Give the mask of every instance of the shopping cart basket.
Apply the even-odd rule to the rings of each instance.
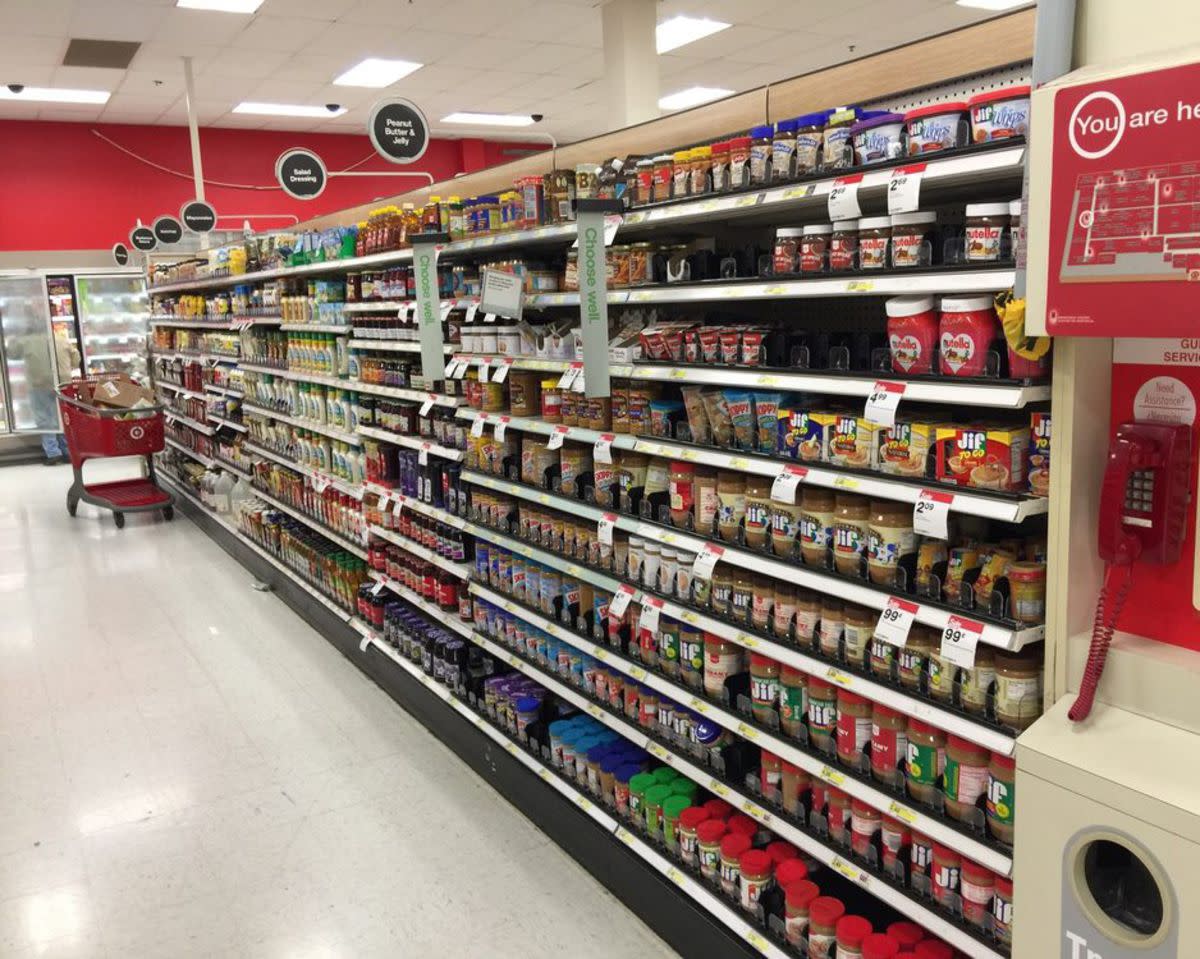
[[[67,510],[73,518],[80,501],[111,510],[117,527],[124,528],[124,513],[161,510],[166,521],[173,518],[173,496],[157,485],[152,454],[164,448],[163,406],[158,406],[132,410],[98,408],[79,400],[81,380],[59,386],[56,392],[64,431],[74,474],[73,483],[67,494]],[[83,482],[83,465],[88,459],[120,456],[143,456],[148,476],[88,485]],[[88,378],[88,386],[95,386],[101,378]]]

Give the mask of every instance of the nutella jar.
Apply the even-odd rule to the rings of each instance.
[[[894,215],[891,219],[892,235],[892,266],[896,268],[911,268],[929,266],[932,260],[933,239],[937,216],[935,212],[914,212]]]
[[[1008,203],[990,203],[986,204],[967,204],[965,212],[965,258],[967,262],[995,262],[1001,260],[1004,247],[1004,240],[1010,228],[1010,207]]]
[[[780,227],[776,231],[773,259],[773,271],[776,275],[796,273],[797,269],[798,259],[801,244],[801,237],[804,231],[802,227]]]
[[[863,270],[884,270],[888,265],[888,254],[892,233],[892,218],[887,216],[863,218],[859,222],[858,252],[859,256],[859,268]]]
[[[800,243],[799,268],[801,273],[811,273],[824,272],[828,266],[827,254],[833,229],[832,224],[810,224],[803,227],[802,235]]]
[[[829,268],[831,272],[847,271],[855,268],[857,261],[859,230],[859,220],[844,220],[833,222],[829,246]]]

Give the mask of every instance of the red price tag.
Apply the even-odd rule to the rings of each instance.
[[[705,543],[701,550],[697,555],[692,568],[693,579],[711,580],[716,563],[723,557],[724,548],[710,543]]]
[[[774,501],[791,505],[795,503],[796,490],[799,484],[805,477],[808,471],[805,467],[787,465],[776,477],[771,487],[770,498]]]
[[[509,370],[512,368],[514,361],[512,357],[506,357],[501,359],[492,377],[493,382],[498,383],[504,382],[507,377]]]
[[[486,414],[477,414],[470,431],[472,437],[479,438],[483,436],[484,428],[488,418]]]
[[[597,533],[598,539],[601,544],[611,546],[613,542],[613,533],[617,517],[615,513],[604,513],[598,522]]]
[[[615,439],[615,434],[601,434],[596,441],[594,445],[593,458],[595,463],[612,464],[612,454],[611,450],[612,444]]]
[[[905,384],[887,381],[876,381],[867,399],[865,407],[864,416],[869,422],[888,428],[894,426],[895,418],[899,403],[905,391]]]
[[[874,637],[898,647],[905,646],[915,616],[919,608],[917,604],[891,596],[886,607],[882,610],[875,629]]]
[[[504,441],[508,424],[511,418],[507,416],[501,416],[494,430],[494,439],[499,443]]]
[[[644,629],[652,633],[657,633],[663,601],[656,598],[646,598],[643,602],[638,624],[640,629]]]
[[[965,669],[971,669],[974,664],[976,650],[982,636],[984,624],[951,614],[941,637],[940,655],[944,660]]]
[[[944,540],[948,539],[948,516],[954,494],[923,489],[914,505],[913,520],[914,533]]]
[[[828,196],[828,213],[831,221],[836,221],[861,218],[862,214],[858,198],[858,190],[863,178],[862,173],[836,179],[830,189]]]
[[[551,434],[546,445],[548,450],[557,450],[561,448],[569,428],[565,426],[557,426]]]
[[[623,584],[618,587],[618,589],[609,605],[608,612],[611,617],[618,619],[623,616],[635,594],[634,587]]]
[[[888,214],[893,215],[918,211],[921,181],[927,164],[921,163],[897,168],[892,171],[889,181],[888,197]]]

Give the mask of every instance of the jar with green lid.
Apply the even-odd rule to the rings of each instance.
[[[668,766],[660,766],[651,772],[657,784],[671,785],[676,779],[680,778],[680,774],[674,769]]]
[[[782,664],[780,668],[779,686],[780,726],[784,733],[793,737],[798,737],[803,726],[806,709],[806,700],[807,678],[805,673],[787,664]]]
[[[704,644],[702,631],[686,623],[681,623],[679,629],[679,672],[682,683],[690,689],[699,689],[703,687],[704,667]]]
[[[836,734],[838,712],[836,687],[815,677],[810,677],[808,681],[808,697],[807,722],[810,742],[823,752],[831,752]]]
[[[662,802],[662,834],[664,842],[668,850],[677,855],[679,851],[678,832],[680,816],[684,810],[691,806],[691,799],[687,796],[672,794],[664,798]]]
[[[671,795],[671,788],[669,784],[658,783],[646,790],[643,809],[647,836],[656,841],[662,839],[663,817],[663,804]]]
[[[632,776],[629,781],[629,802],[628,811],[630,820],[636,822],[644,821],[645,814],[644,810],[647,791],[658,784],[653,774],[648,772],[643,772]]]
[[[673,795],[687,797],[690,802],[694,802],[699,792],[699,785],[685,776],[680,775],[670,783],[672,789]]]

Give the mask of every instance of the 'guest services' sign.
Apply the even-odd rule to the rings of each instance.
[[[377,153],[390,162],[400,164],[412,163],[421,158],[429,145],[429,128],[424,113],[411,101],[401,98],[388,98],[375,103],[368,121],[368,133]]]
[[[324,163],[314,152],[301,148],[292,148],[281,154],[277,161],[275,170],[277,179],[283,190],[295,199],[310,200],[319,196],[325,188],[329,176]]]

